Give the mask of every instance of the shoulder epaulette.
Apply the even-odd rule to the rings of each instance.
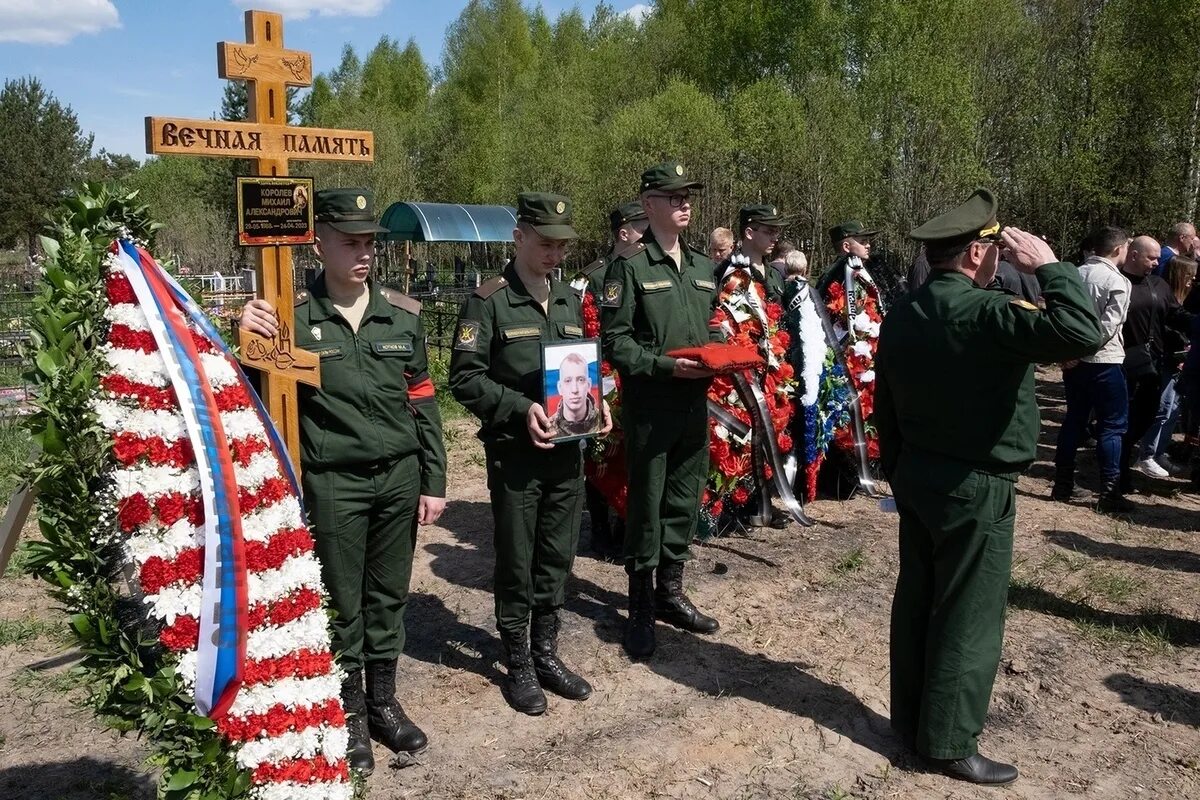
[[[600,258],[585,267],[581,270],[581,274],[589,277],[598,270],[606,266],[608,262],[605,258]]]
[[[296,291],[294,298],[294,305],[298,306],[307,303],[310,298],[310,293],[307,289]]]
[[[638,242],[628,246],[616,253],[616,257],[622,259],[628,259],[646,249],[646,245],[642,242]]]
[[[474,294],[479,297],[485,299],[489,297],[497,291],[507,285],[507,279],[501,275],[488,280],[475,289]]]
[[[392,306],[405,310],[414,315],[419,315],[422,307],[419,301],[411,297],[396,290],[386,287],[381,287],[380,292]]]

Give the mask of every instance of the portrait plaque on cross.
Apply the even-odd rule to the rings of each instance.
[[[309,53],[284,49],[281,14],[252,10],[245,13],[246,42],[220,42],[217,46],[218,76],[224,79],[246,81],[248,90],[247,121],[241,122],[154,117],[145,119],[147,153],[253,159],[257,176],[287,176],[290,160],[328,160],[371,162],[374,158],[373,132],[288,126],[287,121],[287,87],[312,85],[312,63]],[[278,313],[279,331],[271,341],[239,329],[237,333],[242,363],[261,372],[261,393],[270,414],[280,430],[298,474],[299,470],[299,439],[297,381],[319,387],[319,358],[293,346],[294,304],[292,256],[289,247],[271,246],[254,248],[259,296],[271,303]]]

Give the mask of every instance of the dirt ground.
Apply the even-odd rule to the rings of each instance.
[[[416,764],[390,769],[382,747],[375,747],[380,766],[369,782],[370,798],[1027,798],[1200,798],[1200,570],[1200,497],[1179,480],[1140,479],[1139,512],[1125,521],[1098,516],[1083,499],[1069,507],[1046,498],[1062,394],[1053,371],[1039,387],[1045,418],[1039,461],[1019,483],[1018,536],[1005,649],[983,745],[986,752],[1016,762],[1023,777],[1008,789],[977,789],[923,771],[888,730],[888,612],[896,570],[895,517],[867,498],[811,504],[818,526],[726,538],[698,547],[686,578],[693,599],[723,622],[715,637],[698,637],[660,626],[658,654],[647,664],[632,664],[620,648],[625,586],[623,569],[582,554],[576,562],[564,619],[561,654],[597,688],[590,700],[576,704],[551,695],[548,714],[534,719],[509,710],[497,687],[501,676],[489,588],[493,552],[481,454],[468,419],[450,424],[451,501],[440,525],[422,531],[413,580],[401,694],[406,709],[430,735],[431,747]],[[10,570],[0,583],[0,798],[151,798],[154,788],[137,738],[106,733],[81,706],[59,617],[35,581]],[[1081,455],[1081,484],[1094,490],[1094,460]]]

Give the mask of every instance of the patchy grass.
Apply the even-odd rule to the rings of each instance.
[[[29,552],[24,541],[18,543],[16,547],[13,551],[8,564],[3,573],[3,577],[19,577],[27,574]],[[30,517],[33,518],[35,512],[31,511]]]
[[[66,630],[60,622],[25,618],[23,619],[0,619],[0,647],[25,644],[45,637],[63,640],[67,634]]]
[[[20,417],[0,417],[0,505],[6,506],[13,492],[20,483],[28,465],[33,447],[29,432],[22,426]]]
[[[1010,584],[1008,603],[1010,607],[1061,618],[1071,623],[1077,631],[1097,644],[1109,647],[1132,647],[1158,656],[1177,646],[1195,646],[1200,644],[1200,622],[1175,616],[1159,608],[1143,608],[1135,613],[1113,612],[1094,608],[1071,593],[1065,597],[1054,594],[1038,582],[1015,578]]]
[[[1084,588],[1089,594],[1098,595],[1114,604],[1124,604],[1132,597],[1146,587],[1146,581],[1128,574],[1098,568],[1090,571],[1085,580]]]
[[[864,567],[866,560],[863,549],[859,547],[847,553],[834,563],[832,569],[835,574],[840,577],[844,577],[850,574],[858,571]]]
[[[26,668],[14,674],[10,682],[13,689],[18,693],[30,698],[37,698],[49,694],[64,695],[86,684],[88,680],[86,672],[82,668],[77,667],[58,672],[48,672]]]

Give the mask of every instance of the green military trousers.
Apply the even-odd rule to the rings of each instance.
[[[407,602],[417,528],[416,515],[420,490],[420,466],[418,456],[413,454],[388,463],[332,469],[310,469],[303,472],[304,498],[326,589],[336,615],[331,624],[334,650],[344,668],[354,669],[370,662],[395,660],[402,652],[405,640],[404,615]]]
[[[583,474],[581,450],[577,441],[560,443],[550,450],[540,450],[527,443],[514,442],[485,445],[488,485],[493,511],[495,556],[494,589],[497,628],[502,633],[522,638],[528,628],[531,611],[557,609],[564,604],[566,583],[577,547],[583,500]]]
[[[661,563],[679,562],[690,558],[689,546],[697,531],[700,504],[709,466],[709,435],[707,406],[702,395],[700,401],[684,408],[645,408],[626,402],[622,414],[628,476],[627,517],[624,550],[627,571],[633,572],[654,569]]]
[[[937,759],[960,759],[976,754],[1002,649],[1006,602],[1011,570],[1015,513],[1015,476],[999,476],[970,469],[968,465],[944,457],[902,452],[891,481],[899,512],[899,572],[891,616],[891,725],[920,754]]]

